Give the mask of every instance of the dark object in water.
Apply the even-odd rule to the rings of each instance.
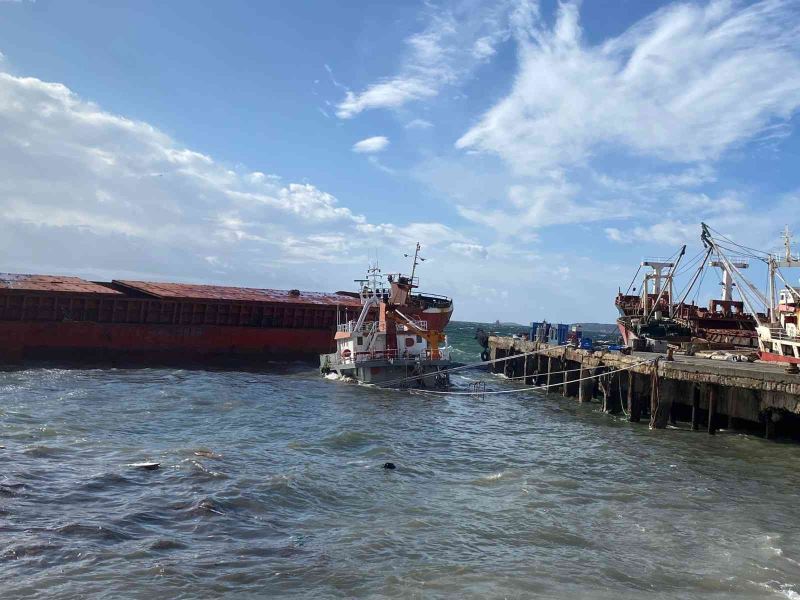
[[[160,463],[154,462],[140,462],[136,463],[131,463],[127,465],[129,466],[140,469],[149,470],[156,470],[160,467]]]
[[[386,462],[383,466],[384,469],[392,470],[396,469],[396,467],[394,463],[390,462]]]

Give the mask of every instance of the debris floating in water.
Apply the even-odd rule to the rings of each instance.
[[[193,452],[194,455],[199,457],[210,458],[219,458],[220,456],[209,450],[198,450]]]
[[[160,467],[160,463],[156,462],[139,462],[135,463],[130,463],[126,466],[147,470],[156,470]]]
[[[386,462],[383,466],[384,469],[392,470],[396,469],[396,465],[394,463],[390,462]]]

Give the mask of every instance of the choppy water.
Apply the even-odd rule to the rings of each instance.
[[[379,390],[324,379],[306,365],[286,365],[256,373],[187,371],[170,369],[106,370],[35,369],[0,373],[0,569],[0,598],[196,598],[201,597],[398,598],[800,598],[800,511],[798,505],[800,447],[737,434],[708,435],[682,430],[653,431],[598,413],[598,407],[535,394],[477,397],[434,397]],[[496,389],[515,385],[472,371],[455,383],[483,377]],[[160,471],[141,471],[125,465],[140,460],[161,461]],[[459,344],[470,342],[465,330],[451,335]],[[394,472],[380,468],[388,460],[398,465]],[[465,357],[478,351],[464,344]]]

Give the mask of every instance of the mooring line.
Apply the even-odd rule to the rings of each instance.
[[[543,354],[550,349],[541,349],[535,351],[513,355],[505,357],[465,365],[461,365],[436,372],[439,374],[444,374],[476,367],[493,364],[522,357]],[[419,380],[420,375],[408,377],[390,381],[373,384],[376,387],[383,387],[406,381]]]
[[[517,393],[549,389],[550,387],[563,386],[565,382],[561,382],[547,385],[516,388],[509,390],[498,390],[482,392],[481,395],[493,395]],[[575,380],[568,383],[578,383],[586,380],[593,379],[620,372],[629,370],[640,365],[653,362],[656,359],[646,359],[619,369],[593,375]],[[474,396],[476,392],[460,392],[440,391],[420,389],[411,389],[412,393],[444,395],[461,395]]]
[[[525,379],[537,376],[542,376],[546,374],[542,373],[538,373],[536,374],[532,374],[517,376],[510,377],[503,375],[504,380],[512,381],[521,379]],[[551,375],[560,374],[564,374],[583,370],[586,367],[580,367],[578,368],[559,371],[550,371],[549,374]],[[500,375],[502,374],[493,373],[496,375]]]

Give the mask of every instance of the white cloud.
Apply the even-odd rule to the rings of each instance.
[[[380,152],[387,148],[390,143],[388,138],[384,136],[374,136],[359,141],[353,145],[352,150],[357,153],[366,153],[368,154]]]
[[[483,245],[475,243],[454,242],[449,245],[450,250],[471,259],[486,259],[488,256],[488,250]]]
[[[372,224],[328,193],[309,183],[287,182],[265,170],[231,169],[207,154],[184,147],[152,125],[107,112],[75,95],[66,86],[0,72],[0,237],[3,241],[3,268],[11,271],[77,274],[97,279],[134,278],[227,283],[268,287],[332,290],[346,288],[377,250],[390,270],[405,267],[404,252],[412,251],[417,241],[422,242],[426,260],[423,274],[429,291],[455,294],[467,284],[465,276],[481,252],[479,242],[441,223]]]
[[[608,239],[612,241],[619,242],[623,242],[628,241],[624,237],[620,229],[616,228],[605,228],[604,230]]]
[[[494,40],[489,36],[483,36],[475,41],[472,50],[472,55],[476,58],[480,60],[486,59],[494,55],[496,52],[494,45]]]
[[[729,194],[721,197],[713,198],[703,193],[692,193],[680,192],[674,198],[673,205],[673,209],[679,212],[683,212],[695,215],[712,215],[722,213],[733,213],[744,210],[746,206],[742,200],[736,198],[734,194]]]
[[[714,161],[727,150],[764,133],[771,135],[800,107],[800,12],[793,1],[766,0],[743,8],[737,3],[714,1],[706,5],[672,4],[643,20],[618,37],[593,47],[583,40],[576,3],[560,4],[558,20],[552,29],[536,28],[530,37],[520,38],[519,69],[511,93],[490,110],[456,142],[458,148],[498,154],[518,173],[533,175],[586,162],[600,147],[618,147],[629,152],[674,162]]]
[[[432,123],[428,121],[423,119],[418,118],[412,120],[405,124],[405,129],[427,129],[433,127]]]
[[[511,185],[507,191],[507,196],[504,202],[481,206],[458,206],[459,213],[465,218],[490,227],[506,235],[520,234],[530,230],[550,226],[621,218],[629,215],[629,209],[623,202],[601,201],[579,202],[575,199],[579,190],[577,186],[563,182],[558,183],[550,182],[540,182],[535,185]]]
[[[366,110],[398,108],[410,102],[434,98],[446,86],[455,84],[470,74],[475,67],[492,56],[498,43],[508,39],[516,23],[526,20],[520,13],[536,10],[526,2],[507,0],[494,4],[485,3],[478,0],[461,0],[446,10],[429,6],[425,18],[429,25],[422,31],[406,39],[406,54],[398,73],[378,80],[357,93],[347,89],[344,98],[337,106],[337,117],[349,119]]]
[[[383,240],[358,233],[356,227],[366,223],[366,218],[341,205],[335,197],[309,183],[283,182],[279,176],[227,167],[206,154],[184,147],[151,125],[109,113],[75,95],[64,85],[0,72],[0,233],[7,244],[6,269],[81,273],[88,270],[114,277],[127,275],[205,279],[209,270],[239,283],[265,283],[253,277],[268,272],[273,285],[298,285],[315,270],[313,266],[301,273],[280,265],[327,259],[357,262],[365,258],[365,248],[382,246]],[[330,234],[353,237],[348,253]],[[330,271],[322,279],[334,277]]]
[[[685,243],[696,240],[699,235],[700,228],[699,223],[689,223],[678,220],[669,220],[642,227],[635,227],[629,235],[633,239],[650,243],[668,245],[676,247]]]

